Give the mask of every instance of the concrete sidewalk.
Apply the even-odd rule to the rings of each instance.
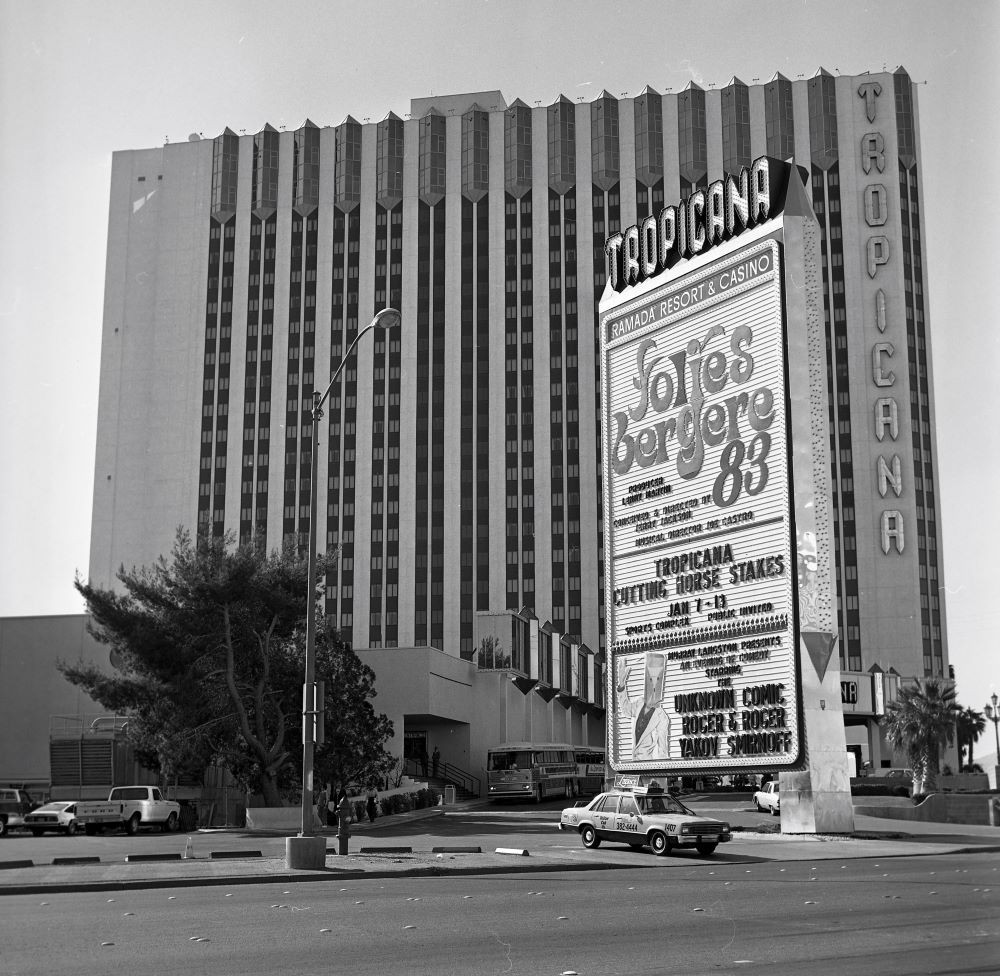
[[[664,863],[653,857],[637,860],[623,848],[612,844],[593,851],[573,844],[573,835],[553,830],[553,841],[563,837],[565,844],[547,844],[524,854],[487,849],[475,854],[457,845],[424,850],[379,846],[378,838],[365,838],[369,825],[355,824],[348,856],[337,856],[337,835],[325,830],[328,854],[324,871],[287,870],[283,856],[235,856],[229,851],[217,859],[210,858],[212,831],[199,831],[196,837],[199,856],[183,860],[102,861],[97,863],[23,865],[0,861],[0,895],[196,886],[343,880],[380,877],[641,868],[654,869]],[[709,860],[692,855],[692,863],[715,864],[779,861],[783,862],[1000,852],[1000,829],[967,825],[910,823],[858,816],[856,835],[788,835],[740,831]],[[441,814],[440,807],[378,820],[381,829]]]

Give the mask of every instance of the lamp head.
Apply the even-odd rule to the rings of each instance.
[[[372,326],[377,329],[386,330],[392,329],[400,326],[401,322],[401,314],[396,308],[385,308],[377,313],[372,322]]]

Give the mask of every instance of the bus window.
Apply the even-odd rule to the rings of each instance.
[[[530,753],[523,751],[502,751],[488,753],[488,771],[513,771],[529,769],[531,765]]]

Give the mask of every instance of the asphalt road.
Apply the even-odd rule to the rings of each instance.
[[[378,974],[524,974],[544,976],[615,974],[790,973],[847,976],[996,973],[1000,955],[1000,854],[745,864],[658,858],[661,870],[620,869],[600,872],[337,880],[300,885],[280,881],[244,886],[17,896],[5,898],[0,919],[0,971],[7,976],[124,972],[158,974]]]

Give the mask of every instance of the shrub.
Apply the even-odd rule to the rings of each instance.
[[[901,784],[893,784],[876,779],[875,781],[862,782],[852,781],[851,786],[852,796],[894,796],[909,797],[909,787]]]

